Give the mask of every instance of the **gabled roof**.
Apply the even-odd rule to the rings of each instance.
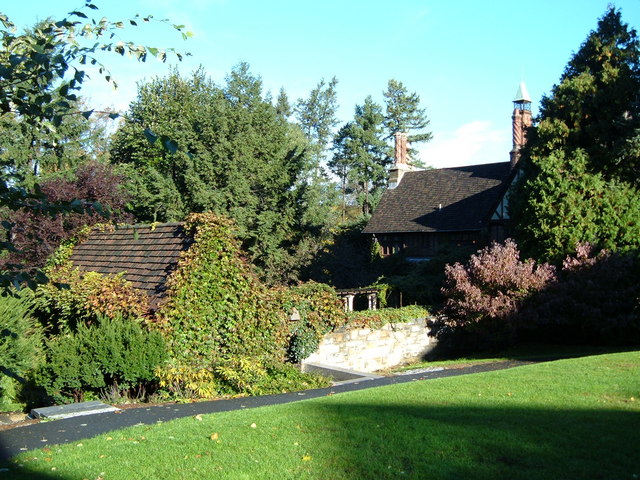
[[[70,259],[76,267],[85,272],[93,271],[103,274],[116,274],[124,272],[124,276],[133,286],[149,295],[153,305],[165,294],[167,277],[176,268],[180,253],[187,250],[193,239],[186,237],[182,223],[168,223],[167,224],[141,225],[119,227],[112,231],[93,231],[86,241],[76,246]]]
[[[473,231],[482,229],[506,192],[512,177],[510,162],[496,163],[463,167],[425,170],[405,173],[399,185],[394,189],[387,190],[383,195],[363,233],[438,232]]]

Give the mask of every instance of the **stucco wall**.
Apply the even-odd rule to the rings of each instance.
[[[386,325],[380,329],[374,330],[368,328],[351,330],[341,329],[326,335],[322,340],[317,351],[304,361],[306,362],[323,364],[363,372],[372,372],[394,366],[422,356],[434,347],[435,341],[430,337],[426,317],[408,322]]]

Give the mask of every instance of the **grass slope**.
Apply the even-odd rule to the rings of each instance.
[[[640,351],[559,361],[482,374],[383,387],[279,406],[189,418],[160,425],[129,428],[75,444],[23,454],[15,459],[8,472],[0,473],[0,478],[125,479],[190,479],[213,478],[250,479],[382,479],[405,478],[428,479],[632,479],[640,477]]]

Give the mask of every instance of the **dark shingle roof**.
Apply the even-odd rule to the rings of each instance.
[[[182,223],[170,223],[168,224],[142,225],[119,227],[113,231],[92,232],[87,240],[75,247],[71,259],[74,265],[84,272],[92,271],[104,274],[116,274],[124,272],[124,277],[132,283],[134,287],[141,290],[150,296],[153,305],[165,294],[167,276],[175,269],[181,252],[188,248],[192,240],[186,236]]]
[[[451,168],[427,170],[405,173],[398,187],[386,191],[363,232],[368,233],[432,232],[443,232],[481,230],[506,191],[511,179],[510,161],[498,163]]]

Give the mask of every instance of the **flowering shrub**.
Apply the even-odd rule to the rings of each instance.
[[[524,300],[533,293],[541,290],[555,279],[555,268],[547,264],[537,264],[532,260],[520,261],[517,246],[513,240],[508,239],[504,245],[494,244],[471,256],[466,265],[457,264],[445,266],[446,279],[443,293],[447,298],[443,312],[451,324],[459,326],[480,322],[488,318],[506,320],[512,318]]]

